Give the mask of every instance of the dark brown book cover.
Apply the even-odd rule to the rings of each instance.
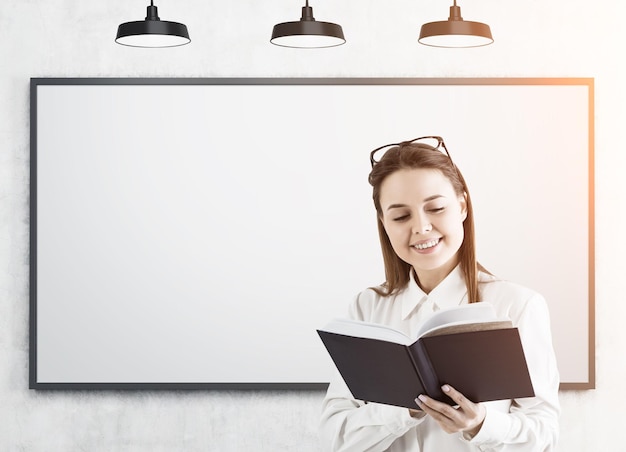
[[[423,337],[409,346],[377,339],[361,338],[318,330],[320,337],[355,399],[417,409],[414,399],[420,394],[426,394],[438,400],[454,404],[439,388],[444,384],[450,384],[474,402],[535,396],[528,371],[524,353],[517,328],[500,328],[489,330],[483,330]]]

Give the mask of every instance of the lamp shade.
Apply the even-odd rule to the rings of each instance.
[[[135,21],[123,23],[119,26],[115,41],[122,45],[137,47],[146,47],[150,48],[171,47],[188,44],[190,41],[189,34],[186,26],[180,23],[167,21],[161,21],[158,15],[157,7],[153,5],[153,1],[151,0],[151,5],[147,7],[147,15],[144,21]]]
[[[418,41],[422,44],[437,47],[459,48],[484,46],[494,42],[490,28],[487,24],[463,20],[461,16],[460,9],[456,4],[456,0],[454,0],[454,5],[450,7],[450,16],[447,21],[430,22],[422,25]]]
[[[313,16],[312,8],[308,4],[308,0],[302,10],[302,16],[300,20],[296,21],[280,23],[274,26],[270,42],[278,46],[298,48],[318,48],[331,47],[341,45],[346,42],[341,25],[332,23],[316,21]]]

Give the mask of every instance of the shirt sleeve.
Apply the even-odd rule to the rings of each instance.
[[[386,451],[392,443],[402,436],[410,429],[421,423],[424,419],[411,416],[409,409],[376,403],[367,403],[355,400],[340,374],[336,370],[334,379],[330,384],[322,405],[322,412],[319,431],[324,450],[335,451],[370,452]],[[358,295],[350,305],[348,314],[350,318],[362,320],[367,316],[362,310]]]
[[[559,376],[552,344],[549,315],[546,301],[539,295],[534,293],[524,306],[516,325],[519,329],[531,379],[536,397],[514,399],[508,413],[487,408],[486,417],[480,431],[468,441],[482,451],[499,452],[531,451],[552,451],[556,446],[559,431],[558,420],[560,409],[558,397]]]
[[[408,430],[422,422],[423,418],[411,417],[409,409],[375,403],[365,403],[354,399],[339,373],[330,384],[323,403],[320,427],[320,436],[324,446],[323,450],[336,451],[370,452],[383,451],[387,450],[396,439],[404,435]]]

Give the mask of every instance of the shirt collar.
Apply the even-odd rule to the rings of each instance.
[[[463,303],[467,297],[467,290],[464,278],[463,272],[458,264],[447,277],[442,281],[428,294],[423,291],[416,282],[412,269],[407,288],[402,295],[402,318],[405,319],[419,306],[428,301],[432,302],[436,310],[456,306]]]

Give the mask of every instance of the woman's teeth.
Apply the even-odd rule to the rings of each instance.
[[[439,242],[439,239],[435,239],[428,242],[418,244],[414,245],[414,247],[420,250],[422,250],[436,246]]]

